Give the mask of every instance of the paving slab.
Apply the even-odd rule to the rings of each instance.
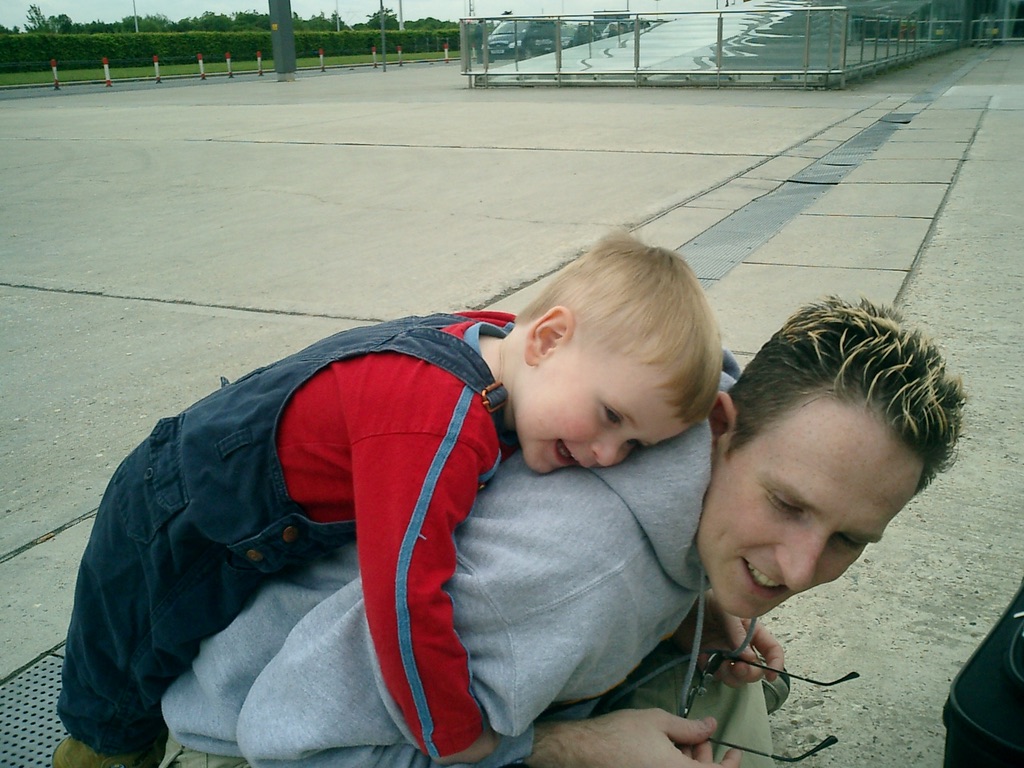
[[[905,273],[894,270],[861,270],[814,266],[780,266],[747,262],[736,267],[709,291],[710,302],[719,315],[725,346],[747,353],[754,353],[800,304],[816,300],[828,295],[837,295],[854,302],[862,297],[895,296],[905,279]]]
[[[733,211],[716,208],[706,208],[684,205],[668,211],[654,219],[648,221],[635,230],[636,234],[646,242],[662,245],[676,250],[685,249],[685,244],[729,215]]]
[[[806,157],[784,156],[778,156],[771,159],[746,172],[743,178],[771,180],[781,182],[792,177],[811,164],[812,160]]]
[[[859,216],[885,216],[930,218],[934,217],[946,193],[947,185],[935,183],[924,183],[910,184],[894,182],[890,183],[853,183],[840,185],[808,208],[806,212],[812,214]],[[885,145],[875,153],[875,157],[882,156]]]
[[[959,159],[936,160],[932,159],[925,160],[905,158],[880,158],[876,156],[870,158],[854,169],[843,179],[848,184],[865,183],[935,183],[949,185],[958,168]],[[897,132],[894,137],[900,136],[902,132]]]
[[[931,226],[931,220],[921,218],[865,216],[827,216],[811,214],[800,214],[780,232],[747,259],[748,263],[787,265],[822,266],[857,269],[910,271]]]
[[[716,208],[734,211],[746,205],[752,201],[775,189],[779,186],[777,181],[752,178],[746,172],[742,177],[731,180],[715,189],[703,194],[698,198],[688,203],[688,207],[699,208]]]

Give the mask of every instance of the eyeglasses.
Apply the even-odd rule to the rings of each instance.
[[[799,680],[822,687],[830,687],[859,677],[859,673],[851,672],[840,678],[830,681],[822,681],[800,676],[784,670],[780,670],[760,663],[748,661],[726,652],[716,651],[710,654],[707,663],[701,673],[698,681],[687,693],[683,716],[688,715],[697,696],[706,693],[707,684],[714,676],[725,662],[740,662],[785,676],[790,679]],[[830,735],[818,744],[800,755],[790,756],[771,754],[713,738],[709,739],[712,743],[766,757],[782,762],[790,763],[799,762],[837,743],[837,736]]]

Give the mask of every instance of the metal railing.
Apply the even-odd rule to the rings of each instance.
[[[1011,42],[1018,43],[1024,41],[1024,20],[1013,17],[996,18],[991,16],[984,16],[979,19],[974,20],[971,25],[971,42],[976,45],[990,45]]]
[[[632,13],[482,18],[463,19],[460,23],[462,72],[472,87],[523,85],[731,86],[843,88],[848,80],[960,45],[962,21],[931,18],[871,16],[853,13],[849,7],[778,5],[739,9],[734,5],[724,10],[671,13]]]

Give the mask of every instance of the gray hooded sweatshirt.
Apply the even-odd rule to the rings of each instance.
[[[622,465],[601,469],[568,468],[540,477],[527,468],[518,454],[506,461],[456,533],[459,564],[446,589],[454,603],[455,625],[469,654],[473,692],[490,726],[503,737],[498,751],[478,766],[500,766],[523,758],[531,752],[534,722],[553,704],[584,701],[561,716],[583,717],[592,709],[593,699],[619,683],[660,640],[672,633],[694,604],[702,573],[693,542],[710,473],[711,435],[705,422],[674,439],[640,452]],[[179,678],[163,698],[164,717],[173,735],[186,746],[221,755],[244,755],[255,768],[384,768],[427,768],[434,764],[417,749],[383,683],[366,623],[355,549],[353,545],[264,586],[231,626],[205,641],[191,671]]]

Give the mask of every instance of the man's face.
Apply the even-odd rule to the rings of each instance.
[[[821,396],[799,406],[743,446],[729,452],[732,417],[713,448],[712,473],[697,537],[698,551],[715,594],[725,610],[742,618],[762,615],[795,594],[838,578],[860,555],[867,544],[879,540],[890,521],[914,494],[923,468],[922,461],[893,435],[890,429],[864,408],[839,403]],[[731,410],[731,401],[724,397],[715,411],[724,404]]]

